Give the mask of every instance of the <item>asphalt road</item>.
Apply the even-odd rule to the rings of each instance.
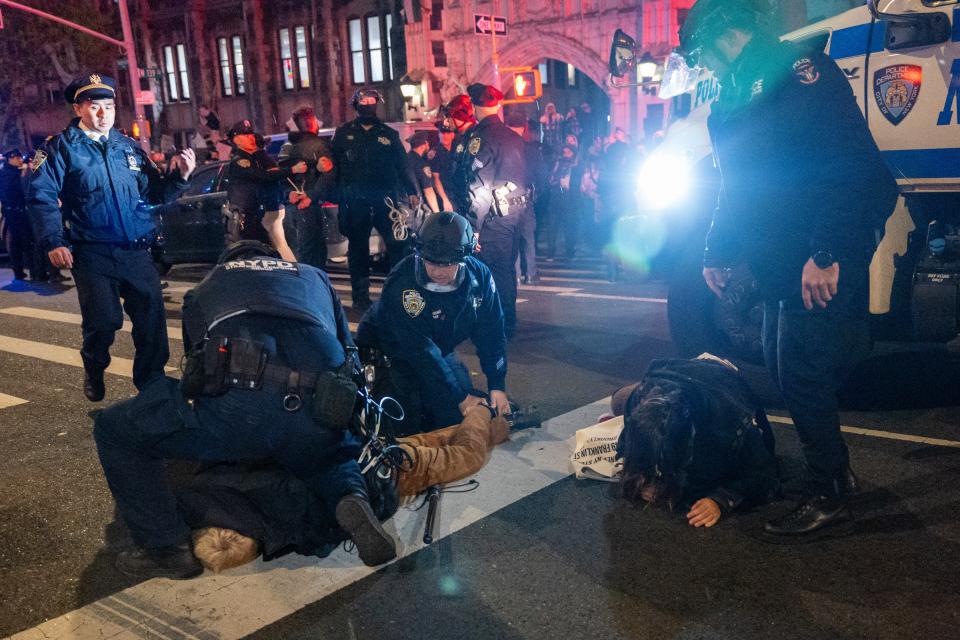
[[[404,557],[378,572],[363,570],[354,556],[339,553],[327,559],[288,557],[181,584],[158,580],[137,584],[111,568],[113,550],[129,542],[102,477],[91,435],[93,405],[82,397],[77,300],[71,286],[11,284],[9,270],[0,270],[0,557],[0,635],[26,631],[21,637],[226,638],[812,638],[950,638],[960,623],[960,527],[956,514],[960,498],[960,361],[939,347],[880,345],[845,390],[844,424],[870,431],[846,436],[864,489],[856,504],[857,524],[841,535],[805,545],[771,545],[756,535],[765,519],[788,508],[783,502],[727,519],[711,531],[694,530],[670,514],[638,508],[620,499],[612,485],[569,478],[567,437],[601,413],[600,399],[640,376],[650,359],[672,355],[662,285],[629,275],[623,283],[607,284],[599,261],[546,263],[541,287],[521,287],[518,336],[510,348],[509,390],[523,405],[535,405],[551,422],[540,432],[524,433],[497,451],[474,494],[444,497],[442,539],[425,549],[413,542],[422,526],[422,513],[403,509],[394,525]],[[117,374],[107,375],[107,403],[133,394],[127,362],[133,353],[129,332],[120,332],[113,350]],[[169,274],[168,323],[176,330],[183,293],[202,276],[202,268],[180,267]],[[776,424],[779,451],[786,465],[798,463],[799,447],[790,425]],[[760,369],[744,368],[752,383],[775,406]],[[173,338],[171,364],[179,362],[182,345]],[[349,289],[345,276],[334,276],[345,298]]]

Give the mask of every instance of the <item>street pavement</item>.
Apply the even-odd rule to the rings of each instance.
[[[576,429],[593,424],[613,390],[640,377],[650,359],[673,355],[666,322],[665,286],[628,272],[621,283],[607,283],[600,260],[546,262],[540,285],[520,287],[519,331],[509,350],[508,390],[523,406],[535,405],[548,420],[542,429],[523,432],[496,450],[473,492],[443,495],[437,541],[425,548],[421,540],[425,512],[418,501],[404,507],[388,526],[397,537],[402,558],[377,572],[342,549],[322,560],[294,555],[184,582],[131,580],[112,569],[113,554],[130,540],[115,515],[91,439],[92,413],[101,407],[83,399],[78,305],[73,287],[11,282],[8,269],[0,269],[0,517],[0,634],[24,638],[878,638],[954,638],[960,621],[960,527],[956,514],[960,500],[960,372],[959,359],[938,346],[879,345],[845,390],[843,424],[864,489],[856,503],[857,525],[821,541],[800,545],[772,545],[758,534],[764,520],[789,507],[781,502],[725,519],[713,530],[694,530],[675,516],[624,502],[611,484],[570,478],[571,439]],[[174,268],[166,292],[173,376],[182,353],[179,310],[183,294],[203,276],[204,267]],[[760,368],[741,363],[751,383],[771,406],[783,467],[798,466],[799,445]],[[105,404],[133,395],[130,367],[133,350],[128,329],[118,333]],[[332,274],[353,323],[346,273]],[[472,372],[480,370],[469,346],[462,352]]]

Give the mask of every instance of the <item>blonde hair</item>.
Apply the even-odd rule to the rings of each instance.
[[[193,540],[194,554],[205,568],[217,573],[224,570],[244,565],[254,560],[259,554],[258,546],[255,540],[230,529],[215,527],[208,527],[193,531]]]

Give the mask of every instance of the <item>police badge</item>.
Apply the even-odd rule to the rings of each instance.
[[[250,160],[246,159],[241,159],[237,161],[238,166],[242,168],[250,168],[251,164]]]
[[[877,70],[874,74],[874,96],[880,111],[895,127],[910,113],[917,100],[922,82],[922,70],[920,66],[903,64],[890,66]]]
[[[475,138],[470,141],[468,148],[469,153],[475,156],[478,152],[480,148],[481,142],[481,138]]]
[[[48,155],[43,149],[39,149],[34,153],[33,163],[33,167],[32,171],[35,172],[42,166],[47,159]]]
[[[128,167],[131,171],[140,171],[141,169],[138,161],[135,155],[131,154],[127,154],[126,159],[127,157]]]
[[[422,296],[418,291],[409,289],[402,292],[402,302],[404,309],[411,318],[416,318],[421,314],[425,307],[425,302]]]
[[[383,145],[387,146],[391,145],[391,143],[390,139],[384,136],[379,136],[378,138],[378,142]]]

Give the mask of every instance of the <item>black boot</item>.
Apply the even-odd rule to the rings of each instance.
[[[93,402],[99,402],[105,397],[105,384],[103,371],[93,372],[85,369],[84,388],[84,394],[87,399]]]
[[[116,562],[117,569],[127,575],[144,578],[162,577],[176,580],[193,578],[203,573],[203,566],[193,554],[189,543],[184,543],[180,545],[148,549],[142,549],[120,552],[117,557]]]
[[[347,495],[339,501],[335,513],[337,522],[342,529],[347,532],[355,544],[361,559],[367,566],[375,566],[383,564],[396,558],[396,550],[394,541],[383,528],[373,512],[368,500],[364,497],[359,495]]]
[[[852,516],[848,506],[846,496],[827,496],[821,495],[801,501],[790,513],[765,523],[765,531],[769,534],[784,536],[799,536],[809,534],[827,527],[851,520]]]

